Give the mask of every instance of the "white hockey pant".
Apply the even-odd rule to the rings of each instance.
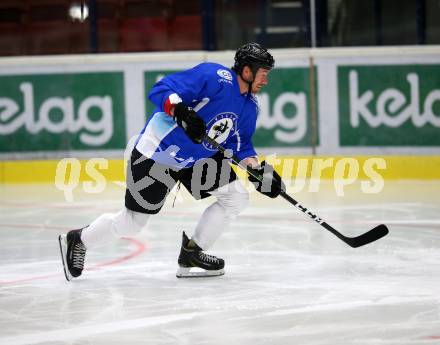
[[[196,227],[193,239],[203,250],[210,248],[228,226],[249,204],[249,194],[243,185],[237,180],[236,180],[231,183],[222,187],[211,193],[218,200],[207,208],[202,215]]]
[[[194,233],[193,240],[204,250],[209,249],[236,216],[246,208],[249,202],[249,194],[242,184],[237,180],[227,185],[226,185],[210,193],[218,199],[204,211],[197,225]],[[87,227],[83,229],[81,238],[87,249],[93,248],[110,242],[123,236],[132,235],[137,234],[146,226],[151,215],[132,211],[125,208],[117,213],[111,214],[112,213],[103,214],[95,220]]]

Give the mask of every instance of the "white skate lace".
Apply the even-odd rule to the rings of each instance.
[[[85,255],[86,253],[86,249],[83,243],[77,243],[74,245],[73,254],[73,262],[72,266],[78,269],[80,269],[82,270],[84,266]]]
[[[201,260],[206,262],[206,261],[210,263],[218,263],[219,261],[217,257],[208,254],[202,253],[204,252],[199,252],[199,256]]]

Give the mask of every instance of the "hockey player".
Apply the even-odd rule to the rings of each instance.
[[[125,196],[125,207],[116,214],[103,214],[83,229],[69,231],[66,235],[59,235],[59,242],[66,280],[80,276],[83,270],[86,251],[127,234],[139,232],[147,223],[151,215],[158,213],[170,191],[177,182],[181,182],[196,199],[214,196],[218,199],[204,211],[190,239],[183,231],[181,250],[178,259],[177,277],[224,275],[224,259],[203,252],[211,247],[227,226],[248,204],[248,193],[231,168],[226,158],[204,140],[206,134],[234,153],[246,165],[251,167],[264,177],[262,182],[249,178],[260,192],[272,198],[276,198],[284,187],[280,177],[268,163],[259,163],[251,140],[255,130],[258,108],[255,96],[268,82],[268,74],[274,66],[274,59],[266,49],[257,43],[248,43],[236,50],[234,66],[230,69],[215,63],[202,63],[191,69],[170,75],[155,84],[149,94],[149,99],[157,106],[139,136],[132,152],[127,171],[127,188]]]

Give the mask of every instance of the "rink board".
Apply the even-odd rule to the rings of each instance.
[[[253,142],[260,155],[271,155],[276,152],[278,158],[284,158],[283,164],[274,164],[283,177],[333,179],[348,174],[360,179],[369,179],[371,170],[386,179],[440,179],[440,173],[440,58],[440,46],[412,47],[392,47],[297,49],[275,49],[276,68],[271,72],[271,82],[259,95],[260,110]],[[124,181],[124,164],[139,133],[153,109],[146,96],[154,83],[167,74],[188,68],[206,60],[228,66],[233,62],[233,51],[213,52],[184,52],[82,55],[0,58],[0,183],[54,183],[57,169],[65,172],[69,165],[74,171],[74,180],[83,181],[105,180]],[[320,173],[319,166],[326,168]]]
[[[270,73],[270,83],[258,94],[259,112],[253,143],[260,154],[278,153],[286,155],[353,156],[376,155],[381,156],[440,155],[440,58],[440,46],[414,47],[392,47],[299,49],[273,49],[277,67]],[[128,143],[135,141],[147,119],[155,110],[146,95],[155,83],[168,74],[186,69],[205,61],[219,63],[218,82],[222,82],[222,66],[231,66],[233,62],[233,51],[211,52],[186,52],[80,55],[0,58],[0,160],[53,159],[68,157],[87,158],[91,157],[120,158]]]

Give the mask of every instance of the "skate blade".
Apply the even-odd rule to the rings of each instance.
[[[64,271],[65,277],[67,281],[71,281],[72,277],[68,269],[67,264],[67,244],[66,235],[59,235],[58,239],[60,250],[61,257]]]
[[[224,269],[216,270],[204,270],[199,268],[191,267],[179,267],[176,273],[176,277],[179,278],[189,278],[208,277],[219,276],[224,275],[225,272]]]

